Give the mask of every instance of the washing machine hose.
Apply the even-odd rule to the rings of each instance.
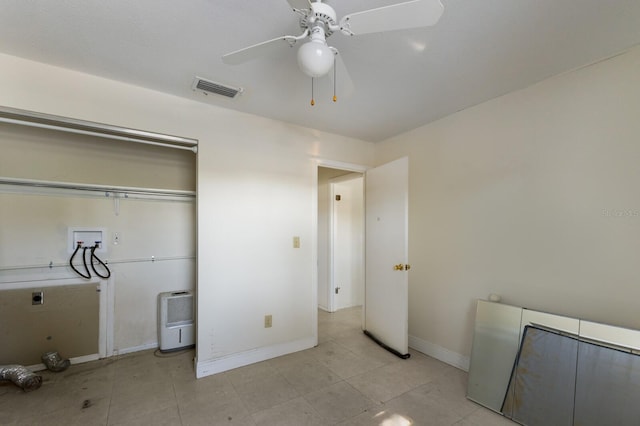
[[[91,247],[91,256],[90,261],[91,267],[94,273],[98,276],[105,279],[109,278],[111,274],[110,270],[106,264],[95,254],[96,249],[98,248],[98,244],[97,244]],[[103,275],[97,271],[94,265],[93,259],[94,260],[95,259],[106,271],[106,275]]]
[[[70,266],[77,274],[86,279],[90,279],[91,277],[90,272],[86,263],[85,254],[86,250],[86,246],[83,250],[83,263],[86,271],[86,275],[78,270],[73,264],[73,260],[77,253],[80,249],[82,244],[81,242],[78,242],[76,248],[71,256],[69,260],[69,264]]]

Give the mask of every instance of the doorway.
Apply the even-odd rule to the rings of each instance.
[[[332,312],[336,310],[336,292],[342,292],[334,261],[336,249],[332,237],[334,228],[341,232],[332,222],[335,201],[341,201],[339,183],[348,180],[350,173],[356,172],[362,178],[364,191],[360,191],[363,201],[363,221],[360,240],[364,241],[366,232],[366,247],[362,243],[362,253],[366,253],[359,262],[365,275],[364,294],[362,298],[363,329],[367,335],[393,353],[403,358],[408,358],[408,273],[410,268],[408,246],[409,158],[405,156],[373,168],[339,168],[324,170],[320,165],[318,169],[318,200],[317,291],[313,306],[315,312],[317,308]],[[349,286],[354,279],[347,279]],[[366,186],[364,179],[366,170]]]
[[[364,301],[364,177],[362,173],[347,170],[319,167],[318,172],[318,308],[330,312],[363,305]]]

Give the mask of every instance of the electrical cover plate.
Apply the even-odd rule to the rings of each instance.
[[[95,252],[101,254],[107,253],[107,235],[106,228],[94,227],[68,227],[68,237],[67,250],[70,255],[75,251],[78,241],[82,241],[81,249],[85,247],[89,248],[97,244],[95,243],[100,241],[99,246]]]

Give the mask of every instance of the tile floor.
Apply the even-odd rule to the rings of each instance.
[[[413,425],[515,425],[500,416],[465,399],[467,373],[412,350],[410,359],[402,360],[390,354],[373,343],[360,332],[360,308],[353,308],[330,314],[319,311],[319,347],[197,380],[193,370],[193,350],[168,357],[157,357],[150,351],[72,366],[63,373],[42,372],[44,382],[40,389],[26,394],[9,382],[0,385],[0,424],[18,425],[354,425],[398,426]]]

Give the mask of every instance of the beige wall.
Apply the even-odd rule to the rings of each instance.
[[[198,374],[203,375],[262,359],[315,344],[317,294],[317,267],[315,263],[317,215],[317,168],[319,159],[366,165],[373,163],[373,145],[366,142],[245,114],[63,69],[0,54],[0,82],[4,88],[0,103],[7,106],[163,133],[195,138],[200,141],[197,159],[197,210]],[[267,330],[263,327],[265,314],[273,314],[273,327]],[[292,236],[300,236],[301,249],[292,249]],[[136,308],[129,304],[126,308],[135,314]]]
[[[52,181],[167,189],[195,191],[196,185],[196,157],[192,151],[178,150],[88,136],[25,127],[0,123],[0,176]]]
[[[556,77],[458,113],[389,140],[377,146],[377,164],[408,154],[410,161],[410,335],[437,352],[469,356],[471,346],[475,299],[498,293],[506,303],[629,327],[640,328],[636,302],[640,297],[638,256],[640,252],[640,166],[640,119],[640,47],[617,57]]]
[[[335,296],[335,309],[341,309],[364,305],[364,233],[365,229],[364,218],[364,178],[362,174],[354,173],[335,180],[334,193],[341,195],[341,201],[333,201],[334,229],[334,250],[333,257],[335,286],[339,287],[339,294]]]
[[[154,346],[157,341],[157,294],[163,291],[195,290],[195,225],[196,205],[193,199],[183,201],[120,199],[117,209],[113,198],[100,193],[0,186],[0,291],[30,281],[37,287],[42,280],[51,283],[79,277],[66,265],[70,256],[68,245],[68,227],[93,227],[107,229],[103,245],[108,251],[98,256],[110,263],[111,275],[108,286],[113,292],[110,312],[106,316],[110,322],[107,334],[103,337],[107,354],[132,351]],[[189,152],[0,123],[0,176],[48,181],[195,191],[196,156]],[[9,322],[11,313],[0,310],[0,322]],[[24,266],[48,265],[51,261],[54,267],[28,268]],[[77,314],[72,311],[65,320],[70,322]],[[119,235],[119,244],[112,243],[115,232]],[[81,264],[81,256],[76,255],[76,266]]]
[[[498,292],[507,303],[640,329],[634,302],[639,297],[637,257],[640,250],[640,200],[635,194],[638,181],[640,88],[640,49],[635,49],[621,56],[549,80],[458,113],[382,143],[375,148],[377,164],[408,154],[410,158],[410,334],[422,342],[463,357],[470,353],[474,300]],[[236,357],[241,363],[257,352],[265,358],[294,343],[313,340],[316,267],[313,263],[315,249],[317,158],[365,165],[373,163],[372,144],[236,112],[5,55],[0,55],[0,81],[3,87],[2,105],[200,139],[197,169],[198,203],[198,359],[204,374],[230,365],[224,361]],[[264,314],[273,314],[274,328],[267,330],[262,327]],[[302,247],[294,250],[291,237],[301,236]],[[192,185],[182,174],[178,187]],[[135,305],[125,308],[137,314]]]
[[[330,208],[331,210],[329,180],[333,178],[351,173],[350,171],[319,167],[318,170],[318,271],[318,306],[324,310],[329,310],[330,273],[329,264],[329,255],[330,248],[329,244],[330,236]]]
[[[96,290],[96,284],[61,286],[42,288],[37,287],[26,289],[0,291],[0,332],[3,342],[0,346],[0,365],[17,364],[28,366],[39,365],[42,361],[41,356],[47,352],[56,351],[66,358],[75,358],[99,353],[99,294]],[[32,305],[32,292],[42,292],[44,304]],[[68,311],[74,312],[71,316]]]
[[[198,374],[203,376],[316,345],[317,313],[317,238],[317,158],[367,165],[373,161],[373,146],[369,143],[298,127],[276,121],[220,110],[222,122],[209,133],[216,136],[201,143],[198,155],[198,236],[199,276]],[[273,327],[267,329],[263,327],[265,315],[272,315]],[[300,248],[293,248],[293,236],[300,237]]]

